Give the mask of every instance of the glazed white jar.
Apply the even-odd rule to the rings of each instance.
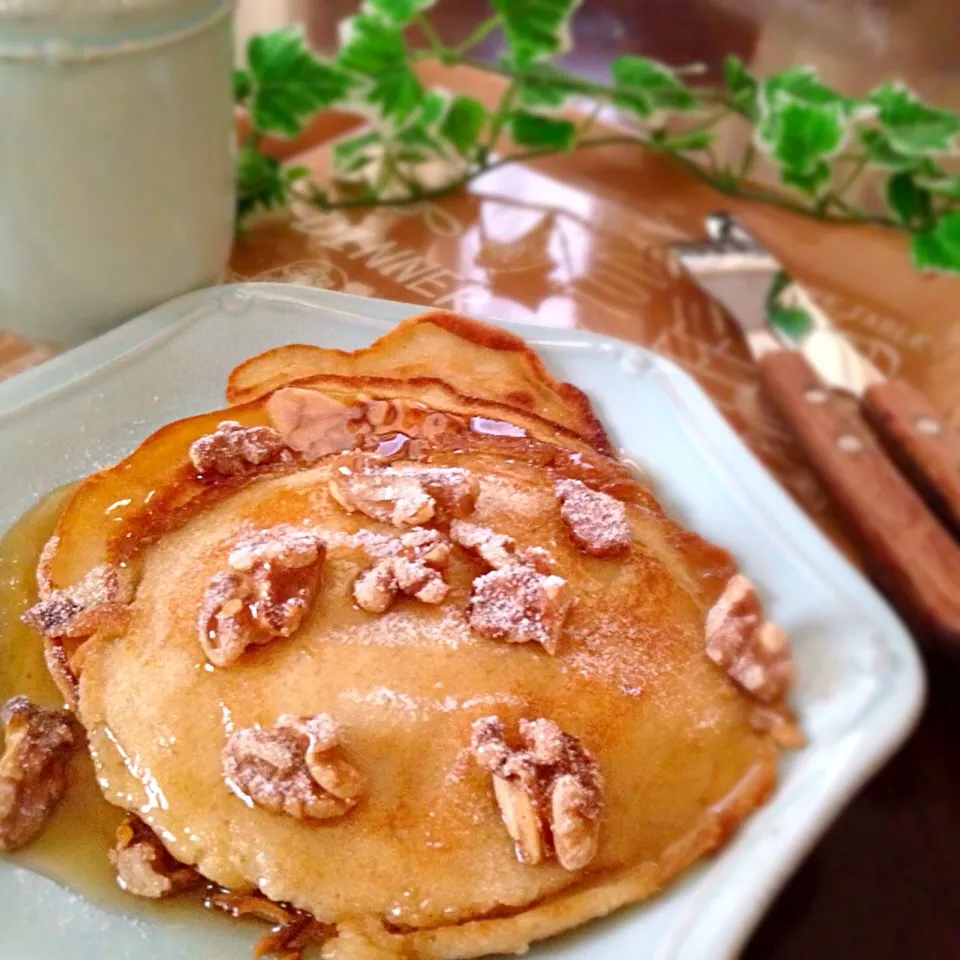
[[[224,0],[0,0],[0,327],[35,341],[73,345],[173,296],[219,281],[228,257],[233,227],[233,152],[231,3]]]

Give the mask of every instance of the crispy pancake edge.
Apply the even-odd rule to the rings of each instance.
[[[430,311],[404,320],[367,346],[353,351],[325,348],[310,344],[292,344],[271,349],[241,362],[229,375],[225,392],[226,400],[232,404],[250,401],[290,381],[275,376],[264,382],[258,381],[258,370],[266,359],[276,357],[286,350],[306,351],[353,357],[366,352],[387,349],[391,342],[401,337],[419,324],[432,324],[466,341],[489,349],[521,354],[533,377],[571,410],[575,425],[573,431],[600,452],[611,455],[615,452],[606,431],[594,412],[587,394],[572,384],[558,381],[552,377],[535,351],[520,337],[501,328],[446,311]],[[516,409],[525,410],[526,405],[514,404]]]

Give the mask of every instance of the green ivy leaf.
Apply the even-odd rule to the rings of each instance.
[[[960,130],[960,117],[948,111],[936,109],[926,104],[907,87],[899,82],[887,82],[870,93],[867,100],[878,109],[877,118],[891,147],[901,154],[912,156],[932,155],[949,152]]]
[[[784,269],[780,269],[775,273],[765,298],[765,306],[768,311],[778,305],[779,298],[787,287],[791,285],[792,279]]]
[[[356,173],[370,165],[373,161],[372,157],[360,154],[345,160],[335,168],[340,175]]]
[[[242,68],[235,68],[232,74],[234,101],[236,105],[244,105],[252,93],[253,88],[252,79],[248,71]]]
[[[274,158],[260,153],[256,146],[250,143],[241,145],[237,153],[236,176],[237,186],[236,209],[238,220],[242,219],[257,208],[268,209],[283,205],[287,199],[287,188],[282,176],[280,163]]]
[[[382,141],[382,135],[376,132],[371,132],[336,142],[333,147],[333,157],[335,168],[343,169],[356,158],[362,156],[369,147],[379,145]]]
[[[422,102],[424,94],[419,80],[411,70],[402,29],[385,23],[370,14],[361,14],[346,21],[343,40],[337,59],[338,65],[344,70],[373,82],[365,95],[366,101],[377,106],[382,117],[402,124]]]
[[[417,123],[425,127],[431,127],[440,121],[448,107],[448,98],[438,90],[427,90],[423,97],[417,119]]]
[[[949,249],[943,245],[934,230],[919,231],[911,237],[911,253],[914,265],[923,270],[932,270],[949,273],[960,273],[960,251]]]
[[[468,96],[456,96],[451,103],[439,131],[441,136],[450,142],[462,156],[469,156],[476,145],[488,119],[487,110],[480,101]]]
[[[812,327],[812,319],[806,310],[800,307],[775,306],[768,307],[767,314],[769,322],[776,328],[792,339],[797,340],[803,337]]]
[[[733,107],[749,119],[756,120],[758,113],[757,101],[758,87],[758,82],[739,58],[733,55],[728,55],[724,61],[723,67],[724,81]]]
[[[397,134],[396,139],[407,147],[422,149],[437,155],[442,155],[446,152],[441,142],[430,132],[422,126],[416,124],[406,127]]]
[[[694,92],[679,80],[673,71],[658,62],[645,57],[629,55],[615,57],[611,65],[611,73],[617,89],[613,98],[615,103],[645,117],[659,109],[681,111],[693,110],[699,106],[699,101]]]
[[[930,192],[917,184],[910,172],[899,172],[888,179],[886,186],[886,199],[889,206],[903,225],[908,227],[918,222],[924,224],[929,221],[932,209]]]
[[[929,269],[952,273],[960,273],[960,211],[950,211],[941,216],[933,228],[915,232],[911,242],[911,251],[915,264],[922,269]]]
[[[517,145],[535,148],[549,148],[559,150],[567,150],[573,145],[576,131],[574,124],[567,120],[524,111],[515,111],[509,117],[508,124],[511,136]]]
[[[955,257],[960,257],[960,211],[950,211],[943,215],[937,223],[935,229],[936,235],[941,244]]]
[[[952,199],[956,199],[960,200],[960,176],[941,176],[939,177],[920,177],[917,181],[920,186],[934,194]]]
[[[361,9],[363,13],[372,15],[386,23],[396,26],[404,26],[412,21],[417,13],[421,12],[433,6],[436,0],[364,0]]]
[[[569,44],[567,25],[580,0],[492,0],[492,6],[503,22],[504,35],[507,43],[507,60],[520,68],[529,66],[537,60],[556,55],[566,50]]]
[[[756,136],[760,146],[765,150],[783,167],[795,174],[813,174],[822,162],[841,147],[847,133],[842,105],[835,103],[810,103],[795,99],[790,94],[779,93],[776,103],[757,128]]]
[[[785,167],[781,169],[781,181],[784,185],[794,187],[809,196],[816,196],[819,191],[830,180],[830,167],[826,162],[820,161],[810,169],[802,171]]]
[[[304,165],[295,165],[283,169],[282,178],[284,183],[290,185],[308,176],[310,172],[309,168]]]
[[[394,153],[394,159],[400,163],[417,165],[424,163],[430,159],[430,155],[425,151],[412,148],[404,148]]]
[[[865,149],[868,159],[871,164],[895,171],[913,170],[918,165],[918,158],[904,155],[895,150],[884,133],[879,130],[871,128],[857,130],[858,139]]]
[[[788,99],[810,105],[827,105],[838,108],[844,116],[851,115],[858,102],[833,90],[820,82],[814,70],[808,67],[791,67],[762,81],[759,88],[761,103],[761,113],[776,112],[778,98],[785,94]]]
[[[559,70],[549,64],[533,64],[529,69],[525,70],[517,86],[517,101],[526,106],[560,108],[569,96],[579,94],[590,94],[594,89],[591,84]]]
[[[349,90],[349,79],[332,64],[322,61],[306,48],[299,32],[290,27],[251,37],[247,47],[250,87],[248,94],[251,118],[256,129],[293,136],[302,131],[304,120],[321,108],[343,99]]]
[[[383,77],[375,86],[369,98],[372,103],[379,104],[381,115],[386,118],[391,118],[402,123],[416,108],[421,101],[423,90],[419,80],[410,70],[399,70]]]

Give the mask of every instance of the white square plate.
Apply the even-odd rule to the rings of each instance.
[[[730,549],[760,588],[770,613],[792,636],[801,677],[794,698],[810,743],[782,763],[782,782],[769,804],[753,815],[720,854],[690,871],[663,895],[535,948],[536,958],[711,960],[735,955],[778,888],[853,793],[905,738],[923,705],[924,681],[917,654],[903,627],[864,579],[847,563],[752,456],[697,386],[669,361],[627,343],[583,332],[506,324],[530,342],[554,374],[587,390],[616,443],[646,467],[669,509],[690,527]],[[364,345],[397,321],[421,308],[288,285],[248,284],[200,291],[168,303],[110,333],[0,385],[0,531],[51,488],[115,461],[163,423],[221,405],[227,371],[252,354],[280,344],[304,341],[347,349]],[[243,960],[250,955],[251,929],[225,931],[222,924],[149,923],[106,913],[40,877],[0,860],[0,956],[17,960]]]

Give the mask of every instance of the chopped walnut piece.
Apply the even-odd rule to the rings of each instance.
[[[428,522],[435,516],[436,503],[415,477],[384,476],[363,473],[338,476],[330,480],[329,487],[332,497],[348,512],[361,512],[370,517],[397,527],[412,526]]]
[[[450,526],[450,538],[465,549],[476,554],[492,569],[500,569],[512,563],[519,563],[533,568],[539,572],[546,574],[551,571],[553,562],[549,552],[538,547],[531,547],[518,552],[513,538],[507,535],[497,533],[488,527],[461,520],[454,520]]]
[[[165,898],[198,885],[201,880],[200,874],[194,869],[179,862],[168,852],[154,832],[136,816],[128,815],[117,829],[115,847],[109,851],[109,857],[117,872],[117,882],[122,889],[133,895],[148,898]]]
[[[484,636],[512,643],[539,642],[548,653],[555,654],[563,626],[574,599],[567,581],[559,576],[547,574],[526,564],[517,562],[475,578],[469,605],[469,622],[472,628]]]
[[[605,493],[592,489],[579,480],[566,478],[556,481],[555,492],[561,503],[561,516],[568,528],[574,543],[586,554],[597,557],[610,557],[623,553],[632,543],[633,535],[624,503]]]
[[[382,465],[370,458],[360,458],[356,470],[344,464],[329,485],[331,496],[348,512],[360,512],[372,518],[400,528],[421,525],[432,520],[463,516],[472,511],[479,489],[476,479],[466,470],[459,468],[430,468],[419,470]]]
[[[77,583],[70,587],[50,591],[45,598],[23,613],[21,620],[50,638],[80,638],[89,636],[98,630],[121,622],[127,605],[133,598],[135,587],[133,574],[129,568],[111,564],[102,564],[93,568]]]
[[[198,636],[208,660],[217,667],[233,664],[249,647],[265,644],[278,637],[289,637],[299,628],[312,603],[317,591],[325,549],[320,539],[315,533],[285,523],[240,538],[228,555],[228,568],[214,575],[204,592],[198,619]]]
[[[279,460],[287,450],[286,445],[278,432],[271,427],[263,426],[245,427],[235,421],[221,421],[213,433],[202,436],[192,443],[189,450],[189,457],[194,467],[200,475],[218,474],[224,476],[232,476],[245,472],[251,468]]]
[[[467,550],[476,553],[491,569],[499,569],[516,560],[516,543],[512,537],[497,533],[487,527],[461,520],[455,520],[450,527],[450,535],[452,540]]]
[[[749,721],[752,728],[758,732],[767,733],[775,744],[784,749],[798,749],[806,745],[806,738],[797,725],[791,711],[783,704],[776,704],[772,706],[756,706],[750,713]]]
[[[451,549],[450,543],[439,532],[423,528],[416,528],[395,539],[394,554],[381,559],[372,567],[358,576],[354,584],[353,595],[359,607],[371,613],[384,613],[400,592],[426,603],[435,605],[443,602],[449,590],[441,571],[446,566]]]
[[[353,588],[353,596],[358,606],[365,611],[376,614],[384,613],[392,604],[397,594],[398,589],[394,572],[393,558],[380,561],[356,578]]]
[[[581,870],[591,862],[598,848],[599,822],[603,807],[602,780],[595,760],[578,739],[562,731],[556,723],[547,719],[520,720],[518,727],[523,748],[511,748],[506,741],[502,720],[495,716],[479,718],[472,726],[472,752],[479,765],[492,774],[494,791],[505,826],[515,845],[517,857],[522,863],[537,864],[554,856],[567,871]]]
[[[338,726],[330,715],[320,714],[307,718],[282,715],[269,730],[256,727],[235,730],[229,737],[223,750],[223,773],[230,788],[242,798],[276,813],[281,813],[303,820],[327,819],[342,816],[358,802],[367,787],[364,777],[340,755]]]
[[[754,587],[750,580],[740,573],[730,579],[720,597],[707,614],[705,626],[707,656],[724,669],[737,684],[763,702],[772,703],[784,697],[794,678],[795,671],[786,634],[774,623],[763,619],[761,607]]]
[[[66,789],[68,761],[81,740],[78,724],[68,711],[39,708],[22,695],[7,700],[0,710],[0,720],[5,728],[5,748],[0,763],[0,850],[9,851],[22,847],[39,835]]]

